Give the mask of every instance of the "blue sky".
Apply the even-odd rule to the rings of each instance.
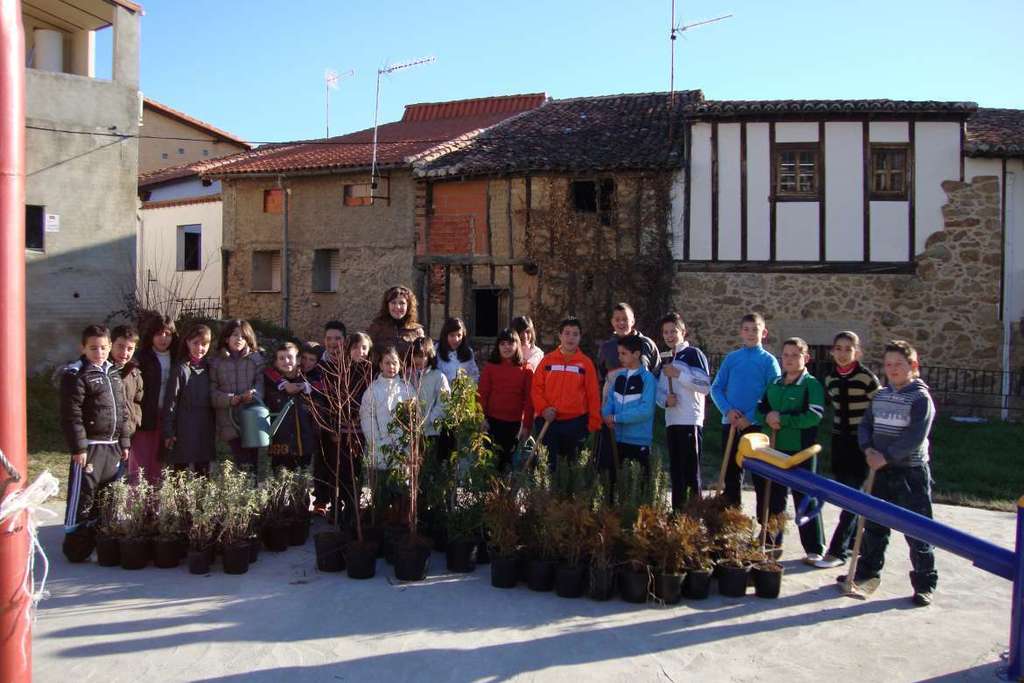
[[[670,0],[520,0],[510,3],[475,0],[405,1],[329,0],[143,0],[142,90],[148,96],[255,142],[321,137],[324,130],[324,69],[357,71],[330,95],[332,135],[372,126],[376,69],[386,64],[433,54],[437,62],[387,76],[382,89],[382,121],[399,119],[406,103],[532,92],[562,97],[668,90]],[[832,0],[677,0],[677,24],[733,12],[734,18],[688,32],[677,43],[676,88],[701,88],[709,99],[869,98],[971,100],[985,106],[1024,108],[1024,51],[1020,37],[1024,8],[1022,0],[869,0],[840,2]],[[101,39],[98,58],[109,60],[109,49]]]

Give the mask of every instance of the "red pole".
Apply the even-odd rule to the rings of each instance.
[[[5,362],[10,364],[0,377],[0,448],[22,477],[21,487],[25,485],[27,476],[26,396],[25,236],[25,62],[24,33],[19,0],[0,0],[0,337],[5,343]],[[30,604],[23,591],[29,548],[23,514],[13,520],[13,533],[0,529],[0,681],[18,683],[31,682],[31,628],[24,616]],[[4,490],[8,475],[0,468],[0,491]],[[19,485],[6,486],[6,495],[10,495]]]

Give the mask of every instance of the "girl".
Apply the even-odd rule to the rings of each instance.
[[[416,397],[412,387],[400,376],[401,364],[397,350],[393,347],[388,347],[381,353],[379,365],[379,375],[369,386],[363,395],[360,410],[360,419],[363,434],[366,440],[373,468],[379,471],[388,469],[387,457],[384,452],[384,446],[395,446],[395,437],[388,428],[398,403]]]
[[[214,459],[216,431],[210,388],[210,367],[206,357],[211,343],[212,333],[207,325],[197,324],[190,328],[181,341],[177,362],[172,370],[163,403],[162,430],[166,449],[165,462],[176,470],[190,469],[201,474],[208,474],[210,462]]]
[[[218,338],[215,353],[210,360],[211,386],[211,399],[216,411],[218,436],[230,446],[232,460],[241,468],[256,473],[258,449],[241,447],[241,439],[232,419],[232,411],[241,406],[263,398],[263,385],[262,374],[264,360],[257,347],[254,330],[246,320],[232,320],[225,324]]]
[[[450,392],[450,386],[447,378],[437,367],[437,358],[432,340],[421,338],[414,341],[412,345],[412,371],[409,379],[423,408],[425,424],[423,432],[433,447],[436,443],[441,430],[436,423],[444,416],[443,396]]]
[[[416,297],[410,289],[399,286],[388,289],[384,296],[380,309],[369,330],[373,345],[380,349],[390,346],[395,348],[401,360],[407,360],[410,342],[425,335],[423,328],[418,322],[417,313],[418,309]]]
[[[298,371],[298,346],[291,342],[287,342],[276,348],[274,366],[264,371],[264,394],[268,409],[273,413],[280,413],[291,399],[291,404],[281,422],[273,437],[269,452],[272,466],[276,469],[281,466],[291,469],[309,466],[318,442],[318,435],[309,409],[308,398],[312,391],[312,386]]]
[[[533,372],[524,361],[518,334],[511,329],[504,329],[499,333],[495,347],[482,373],[478,393],[480,402],[486,417],[487,430],[498,452],[498,468],[502,473],[511,469],[513,456],[517,441],[528,436],[533,414],[531,391]]]
[[[530,316],[517,316],[512,321],[511,325],[513,330],[518,333],[521,343],[522,354],[526,363],[530,370],[535,372],[540,362],[544,356],[544,352],[540,347],[535,345],[536,337],[535,329]]]
[[[129,481],[137,483],[140,468],[144,469],[149,482],[155,484],[159,482],[163,441],[161,423],[165,392],[172,366],[171,349],[178,343],[174,321],[167,316],[155,315],[147,321],[143,328],[141,346],[137,359],[143,382],[143,398],[140,424],[132,439],[129,460]]]
[[[474,382],[479,382],[480,372],[476,363],[474,353],[469,342],[465,323],[459,318],[448,318],[440,330],[440,336],[437,346],[437,367],[447,378],[450,384],[455,380],[460,370],[464,371]]]

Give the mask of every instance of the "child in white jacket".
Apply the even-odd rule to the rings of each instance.
[[[670,459],[670,472],[673,510],[680,510],[690,496],[701,496],[700,462],[705,399],[710,390],[709,365],[705,354],[685,341],[686,326],[678,314],[670,313],[661,321],[661,333],[672,357],[666,358],[660,373],[656,396],[656,403],[665,409],[666,438]]]
[[[363,394],[360,410],[360,422],[371,460],[371,466],[378,470],[387,470],[389,464],[383,450],[384,446],[394,446],[397,441],[396,436],[389,429],[397,404],[415,397],[415,390],[400,376],[401,364],[397,350],[393,347],[387,347],[381,354],[379,365],[380,373]]]
[[[460,370],[466,373],[475,383],[479,383],[480,371],[475,359],[475,355],[470,343],[464,322],[459,318],[448,318],[442,327],[436,349],[437,358],[436,366],[447,378],[450,383],[454,382]]]
[[[438,421],[444,417],[443,397],[450,393],[450,385],[444,373],[437,369],[437,359],[433,343],[430,339],[420,338],[411,343],[412,357],[412,371],[410,375],[410,382],[423,410],[424,420],[423,434],[432,442],[436,442],[440,432]]]

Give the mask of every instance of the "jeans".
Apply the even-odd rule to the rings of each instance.
[[[761,431],[761,426],[753,425],[743,430],[736,430],[731,450],[728,454],[723,451],[727,447],[729,433],[731,428],[729,424],[722,424],[722,439],[723,457],[728,458],[728,463],[725,478],[724,496],[730,504],[737,507],[741,506],[741,491],[743,475],[743,470],[736,462],[736,455],[741,437],[744,435]]]
[[[702,427],[694,425],[671,425],[666,428],[666,439],[670,462],[671,496],[673,510],[679,511],[690,497],[699,497],[701,493],[701,469]]]
[[[548,449],[549,467],[553,473],[557,467],[557,461],[561,458],[575,458],[579,453],[588,434],[588,414],[576,417],[552,422],[546,433],[542,443]],[[543,427],[545,420],[541,417],[537,417],[533,426],[538,433]]]

